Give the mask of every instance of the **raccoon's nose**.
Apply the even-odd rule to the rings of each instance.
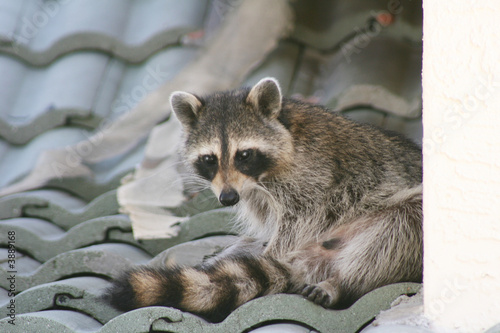
[[[232,189],[227,189],[229,190],[223,190],[220,195],[219,198],[220,203],[225,206],[231,206],[236,204],[239,200],[239,196],[236,190]]]

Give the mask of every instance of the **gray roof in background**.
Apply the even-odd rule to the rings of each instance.
[[[261,298],[245,304],[218,326],[208,326],[197,317],[167,308],[145,308],[122,315],[95,300],[102,289],[123,269],[135,264],[168,261],[193,264],[231,240],[231,212],[220,208],[209,193],[202,193],[179,209],[180,214],[190,216],[178,236],[167,240],[133,240],[130,220],[118,212],[116,189],[122,177],[141,161],[144,143],[133,151],[114,160],[94,166],[98,177],[58,180],[52,181],[46,188],[0,198],[0,316],[4,318],[9,300],[8,232],[15,231],[17,248],[16,269],[16,326],[8,325],[7,318],[0,321],[0,330],[12,332],[98,332],[172,330],[193,332],[195,327],[208,331],[245,331],[261,322],[296,322],[302,326],[286,324],[289,331],[306,332],[336,326],[341,331],[357,331],[399,294],[416,292],[418,285],[408,284],[388,286],[367,295],[350,309],[343,311],[325,310],[294,295],[278,295]],[[215,32],[225,14],[240,2],[228,0],[91,0],[44,1],[40,0],[0,0],[0,188],[17,180],[31,170],[40,151],[73,144],[89,136],[103,120],[113,119],[136,105],[146,94],[173,77],[194,58],[201,44]],[[286,94],[325,104],[354,119],[398,131],[421,143],[421,6],[420,1],[402,1],[402,6],[391,8],[393,1],[335,0],[301,0],[294,3],[297,19],[295,32],[280,44],[246,80],[245,85],[253,84],[266,75],[278,78]],[[375,19],[391,10],[401,12],[396,21],[382,29]],[[202,29],[206,39],[199,38]]]

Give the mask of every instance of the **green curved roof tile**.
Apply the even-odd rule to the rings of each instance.
[[[321,332],[355,332],[361,328],[370,321],[382,310],[388,309],[395,298],[403,294],[414,294],[421,288],[421,284],[411,283],[402,283],[382,287],[371,292],[364,296],[348,309],[342,310],[331,310],[325,309],[297,295],[289,295],[281,294],[268,296],[253,300],[243,305],[234,311],[221,324],[208,324],[200,319],[199,325],[204,328],[197,330],[193,324],[191,332],[245,332],[249,329],[263,323],[279,321],[296,322]],[[184,326],[177,323],[162,319],[155,322],[152,328],[153,330],[176,331],[176,326]],[[183,328],[180,332],[189,332]]]
[[[42,207],[29,205],[29,206],[24,207],[24,214],[28,216],[32,216],[46,219],[66,230],[67,230],[82,222],[92,219],[104,216],[113,215],[118,213],[119,207],[116,198],[116,191],[112,190],[97,197],[88,203],[81,201],[81,205],[68,206],[68,200],[79,200],[66,194],[62,194],[60,199],[54,200],[47,200],[47,205]]]
[[[34,191],[26,192],[11,195],[0,198],[0,219],[7,219],[19,217],[35,217],[44,219],[49,221],[65,230],[67,230],[80,223],[98,217],[117,214],[119,209],[116,199],[116,191],[114,190],[105,193],[88,202],[72,196],[68,193],[56,190],[38,190]]]
[[[349,308],[345,310],[328,310],[316,305],[297,295],[286,295],[282,294],[267,296],[251,301],[241,306],[222,322],[217,324],[209,323],[196,316],[176,309],[164,307],[154,307],[142,308],[117,316],[102,327],[97,324],[86,326],[87,331],[102,333],[113,333],[123,331],[124,327],[129,332],[144,332],[159,331],[195,333],[246,332],[265,323],[280,322],[292,322],[322,332],[356,332],[369,322],[382,310],[389,308],[393,300],[403,294],[415,294],[422,285],[413,283],[402,283],[387,286],[377,289],[366,295]],[[44,316],[39,312],[17,316],[16,328],[19,332],[31,323],[37,325],[49,325],[60,330],[67,329],[71,332],[78,332],[73,323],[69,325],[67,321],[66,312],[47,311],[48,315]],[[6,325],[7,317],[0,322],[0,328]],[[46,319],[38,324],[40,317]],[[92,320],[89,316],[83,320]],[[69,312],[71,318],[75,313]]]
[[[83,222],[77,225],[65,232],[51,223],[43,220],[32,218],[19,218],[0,221],[0,234],[7,235],[7,231],[15,231],[17,240],[16,245],[17,250],[28,254],[33,258],[41,262],[44,262],[62,253],[98,243],[104,242],[108,240],[108,231],[111,229],[130,229],[130,222],[126,216],[115,216],[101,217]],[[7,246],[7,239],[3,237],[0,240],[0,246]]]
[[[34,313],[16,315],[15,321],[15,325],[13,325],[8,322],[9,318],[0,320],[0,331],[4,332],[15,333],[37,332],[66,333],[95,332],[103,326],[98,321],[84,314],[68,310],[50,310],[48,311],[42,311]],[[123,332],[123,327],[122,329],[115,332]]]
[[[134,264],[145,264],[152,258],[143,251],[130,245],[109,243],[111,244],[106,244],[96,245],[81,249],[66,252],[54,257],[41,265],[34,271],[16,274],[16,290],[21,292],[38,285],[84,274],[94,276],[101,276],[109,278],[117,278],[121,272]],[[8,273],[8,269],[2,266],[0,269],[0,288],[9,289]]]
[[[64,308],[87,314],[101,323],[104,323],[122,313],[113,309],[99,300],[99,297],[103,289],[110,285],[108,281],[95,277],[78,277],[40,285],[29,289],[19,294],[13,298],[16,305],[16,314],[20,314],[47,310]],[[10,299],[1,306],[5,309]],[[2,312],[1,317],[6,317],[8,313]]]

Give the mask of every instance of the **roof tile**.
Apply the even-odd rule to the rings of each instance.
[[[26,314],[21,314],[16,316],[15,325],[9,324],[8,319],[0,320],[0,330],[5,332],[14,333],[37,332],[79,333],[87,332],[95,332],[103,326],[98,321],[84,314],[78,312],[67,310],[49,310],[47,311],[42,311]]]
[[[35,205],[24,203],[16,209],[23,211],[24,216],[38,217],[46,219],[66,230],[82,222],[96,218],[110,215],[117,214],[119,208],[116,199],[116,191],[114,190],[103,194],[97,197],[88,204],[82,200],[76,198],[66,193],[54,190],[44,190],[43,193],[44,198],[50,198],[45,205]],[[25,199],[32,198],[29,191],[26,196],[19,199]],[[0,211],[2,206],[2,199],[0,199]],[[38,190],[34,192],[38,195]]]
[[[18,218],[0,221],[0,232],[5,235],[9,231],[15,231],[16,237],[23,241],[17,243],[17,250],[24,253],[28,253],[33,259],[44,262],[62,253],[105,241],[109,241],[108,236],[109,229],[130,229],[130,222],[127,217],[117,216],[100,217],[83,222],[77,225],[65,232],[60,228],[49,222],[40,219],[30,218]],[[0,239],[0,246],[8,246],[6,239]]]
[[[24,144],[41,133],[67,123],[99,129],[98,125],[105,118],[109,121],[128,111],[144,98],[147,94],[174,77],[177,72],[193,58],[196,53],[195,48],[179,48],[173,47],[158,53],[141,65],[127,65],[116,59],[111,60],[107,55],[93,52],[82,52],[72,53],[60,58],[49,66],[40,68],[30,67],[10,57],[0,55],[0,72],[5,73],[0,78],[0,85],[7,88],[0,93],[0,112],[0,135],[8,141],[15,144]]]
[[[86,314],[103,324],[121,313],[115,310],[99,301],[99,297],[104,289],[111,284],[102,278],[90,277],[79,277],[48,283],[33,287],[17,295],[14,299],[16,306],[16,315],[27,313],[61,308],[70,309]],[[1,313],[6,318],[6,312]],[[8,304],[4,303],[2,309]]]
[[[402,294],[415,293],[420,289],[420,284],[404,283],[382,287],[364,296],[349,309],[341,311],[329,310],[320,307],[296,295],[270,295],[253,300],[243,305],[230,314],[228,318],[219,324],[211,324],[198,317],[175,309],[164,307],[150,307],[137,309],[118,316],[111,320],[102,327],[89,316],[73,317],[74,312],[69,312],[62,310],[57,310],[30,313],[16,317],[16,329],[25,328],[33,321],[38,328],[37,320],[41,317],[46,319],[43,323],[60,329],[66,327],[77,331],[82,328],[73,326],[81,321],[85,322],[85,331],[116,332],[122,330],[124,326],[131,332],[154,331],[197,332],[242,332],[261,325],[266,322],[280,320],[284,322],[298,321],[304,326],[323,332],[332,331],[332,327],[339,332],[355,331],[360,329],[368,322],[382,309],[387,309],[394,298]],[[40,287],[40,291],[32,292],[47,292],[47,298],[64,288],[70,288],[67,281],[55,284]],[[0,327],[6,326],[8,318],[0,320]],[[77,321],[71,324],[66,321],[67,317]],[[71,292],[78,293],[82,290],[78,287]]]
[[[20,178],[29,172],[34,166],[38,156],[42,151],[63,147],[69,144],[74,144],[81,141],[86,137],[85,132],[81,129],[65,127],[67,128],[60,128],[45,132],[23,146],[12,145],[0,139],[0,174],[2,174],[0,181],[0,188]]]
[[[341,46],[345,41],[366,29],[373,28],[377,14],[386,13],[398,16],[394,23],[386,28],[390,34],[399,39],[411,39],[420,42],[422,33],[422,18],[421,1],[399,1],[373,0],[369,2],[361,0],[340,1],[322,0],[301,0],[293,2],[296,14],[296,26],[292,37],[309,46],[324,51],[333,50]]]
[[[23,6],[15,6],[4,4],[1,8],[11,13],[8,20],[0,26],[0,51],[17,56],[34,65],[45,65],[64,54],[80,50],[99,50],[131,62],[142,61],[161,48],[178,43],[180,37],[187,33],[198,29],[202,26],[208,1],[190,0],[179,2],[175,0],[154,0],[132,1],[110,0],[94,0],[90,3],[84,0],[60,1],[25,0]],[[14,16],[18,20],[11,20]]]
[[[321,78],[316,82],[319,92],[320,102],[331,106],[336,109],[343,109],[364,106],[368,106],[397,115],[416,119],[421,113],[421,46],[395,40],[382,35],[379,35],[366,40],[366,44],[361,44],[353,40],[349,49],[343,49],[330,55],[326,55],[319,74]]]
[[[30,267],[20,260],[20,258],[16,259],[16,265],[18,269],[18,273],[16,276],[16,291],[23,291],[41,284],[56,281],[61,279],[83,274],[103,276],[110,278],[117,278],[122,271],[134,264],[143,264],[150,260],[151,256],[141,250],[130,245],[120,244],[100,244],[81,249],[65,252],[60,254],[41,264],[35,260],[30,259]],[[1,261],[5,263],[0,264],[0,287],[8,290],[9,284],[7,278],[9,275],[6,265],[7,249],[0,249],[1,253]]]

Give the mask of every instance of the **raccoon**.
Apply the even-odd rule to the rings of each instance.
[[[172,108],[183,127],[184,139],[181,154],[192,172],[209,185],[223,206],[235,206],[238,214],[237,224],[241,239],[217,255],[194,267],[138,267],[125,272],[106,293],[105,298],[117,309],[125,311],[140,307],[160,305],[173,307],[196,314],[212,322],[220,322],[233,310],[247,301],[265,295],[280,293],[298,294],[326,308],[346,308],[369,291],[384,285],[403,281],[420,282],[422,277],[422,175],[421,152],[417,145],[399,135],[354,122],[323,107],[283,97],[278,82],[272,78],[265,78],[252,87],[200,97],[186,92],[174,92],[171,97]]]

